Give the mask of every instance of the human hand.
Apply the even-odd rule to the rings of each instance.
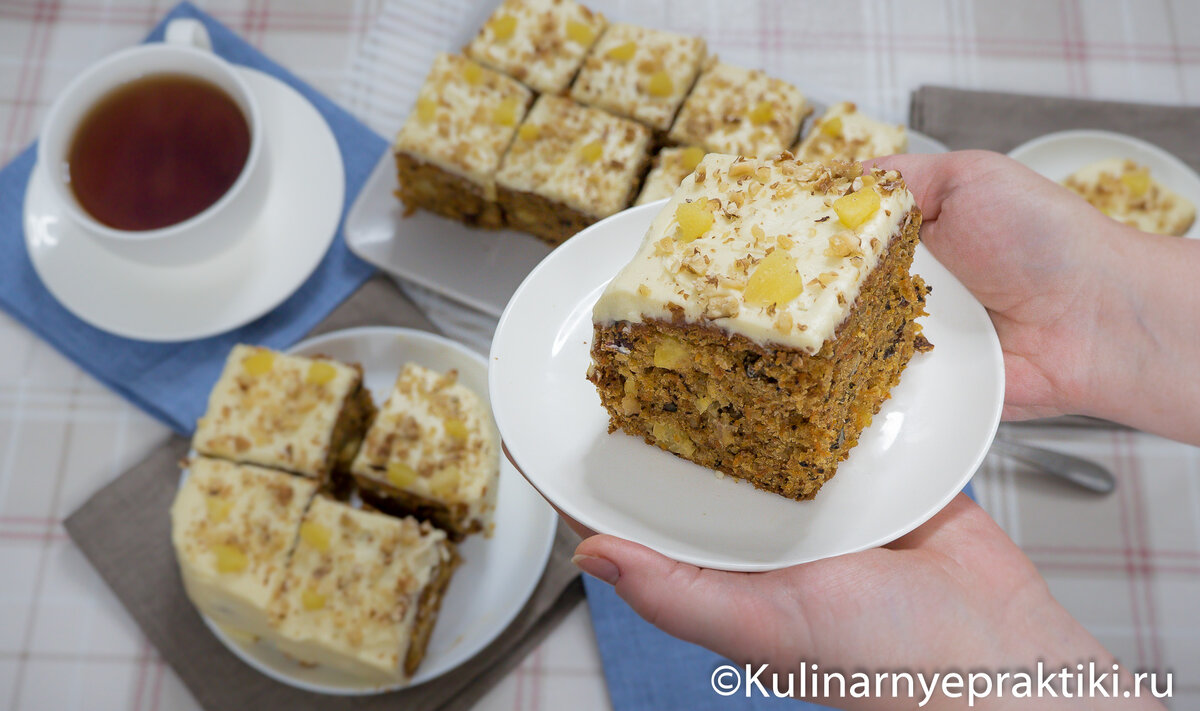
[[[1050,669],[1095,660],[1099,671],[1111,670],[1112,656],[1055,601],[1030,560],[976,504],[962,494],[924,526],[884,547],[765,573],[736,573],[703,569],[670,560],[643,546],[606,535],[590,535],[577,547],[576,563],[586,572],[615,585],[616,592],[643,618],[670,634],[718,652],[739,663],[768,663],[777,672],[797,671],[801,661],[827,670],[932,672],[1031,669],[1042,659]],[[845,708],[894,709],[898,705],[891,699],[832,699]],[[965,699],[934,698],[927,709],[961,707]],[[1078,699],[1062,708],[1105,708],[1103,699]],[[1151,700],[1124,701],[1120,708],[1162,708]],[[976,708],[1000,708],[1009,698],[977,701]],[[1020,707],[1059,707],[1053,698],[1043,706],[1035,700]]]

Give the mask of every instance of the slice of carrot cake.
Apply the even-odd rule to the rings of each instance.
[[[1110,217],[1146,232],[1178,236],[1184,235],[1195,221],[1196,210],[1193,204],[1152,177],[1148,168],[1128,159],[1110,158],[1086,166],[1064,179],[1063,184]]]
[[[586,55],[606,25],[604,16],[590,10],[574,0],[505,0],[493,13],[464,51],[473,59],[519,80],[537,92],[557,94],[565,93],[583,62]]]
[[[904,126],[887,124],[865,115],[852,102],[841,102],[830,107],[814,124],[807,135],[793,149],[798,159],[804,161],[863,161],[872,158],[906,152],[907,148],[907,133]]]
[[[670,197],[682,182],[699,164],[706,154],[705,149],[695,146],[664,148],[655,156],[652,167],[645,180],[635,204],[639,205]]]
[[[515,80],[461,56],[442,53],[438,55],[417,99],[415,106],[398,135],[393,149],[398,175],[398,195],[409,212],[419,208],[473,225],[494,228],[502,226],[501,212],[496,204],[495,173],[532,99],[532,92]]]
[[[456,371],[441,373],[410,363],[403,367],[389,396],[375,420],[351,469],[365,502],[385,512],[401,516],[412,515],[432,522],[457,539],[489,528],[497,491],[499,463],[499,438],[489,409],[476,393],[458,381]]]
[[[913,352],[929,347],[915,319],[924,314],[925,284],[909,271],[922,217],[899,173],[876,170],[864,176],[860,164],[800,163],[786,153],[772,159],[750,159],[708,154],[653,221],[637,253],[606,288],[595,307],[590,375],[610,416],[610,430],[620,429],[692,461],[752,482],[755,486],[794,499],[810,499],[834,472],[888,396]]]

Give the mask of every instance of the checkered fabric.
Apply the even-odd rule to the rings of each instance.
[[[1173,104],[1200,100],[1200,3],[1113,1],[864,0],[856,3],[738,2],[679,0],[593,0],[587,4],[614,17],[702,36],[729,62],[765,68],[822,101],[855,100],[867,111],[897,122],[906,118],[910,90],[924,83]],[[0,708],[66,711],[195,709],[195,703],[159,660],[102,582],[67,540],[59,521],[85,498],[164,439],[166,430],[97,384],[18,325],[0,314],[0,585]],[[1200,708],[1200,460],[1196,449],[1127,430],[1010,428],[1009,436],[1090,457],[1113,467],[1121,485],[1107,499],[1089,496],[992,457],[974,480],[980,501],[1036,562],[1060,600],[1131,667],[1175,671],[1175,708]],[[469,33],[466,25],[487,12],[463,0],[327,0],[217,0],[197,3],[309,82],[343,103],[385,136],[398,128],[434,50],[457,47]],[[5,162],[34,138],[48,105],[65,83],[90,61],[138,41],[170,3],[145,0],[92,1],[4,0],[0,4],[0,162]],[[587,617],[581,608],[478,706],[482,709],[604,709],[609,707]],[[479,321],[436,305],[466,335]]]

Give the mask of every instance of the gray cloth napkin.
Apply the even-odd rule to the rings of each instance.
[[[1004,152],[1040,135],[1068,129],[1103,129],[1128,134],[1150,142],[1174,154],[1194,169],[1200,170],[1200,141],[1196,140],[1195,127],[1200,125],[1200,106],[1169,106],[965,90],[934,86],[923,86],[913,93],[910,109],[910,127],[941,141],[952,149],[981,148]]]
[[[242,663],[221,645],[204,624],[183,589],[170,539],[169,509],[178,485],[178,462],[189,450],[188,440],[176,436],[96,494],[64,522],[68,534],[121,600],[164,660],[168,662],[203,707],[212,711],[250,708],[318,711],[387,709],[391,711],[460,711],[471,707],[548,634],[583,597],[582,583],[570,558],[579,538],[560,524],[549,563],[529,602],[500,637],[473,659],[438,679],[399,692],[365,697],[324,696],[297,690],[269,679]],[[378,276],[369,281],[313,330],[314,334],[363,325],[391,325],[433,330],[428,320],[386,279]]]

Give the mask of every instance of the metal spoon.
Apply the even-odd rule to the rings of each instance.
[[[1090,460],[1013,441],[997,438],[992,442],[991,451],[1021,462],[1046,474],[1061,478],[1094,492],[1105,494],[1111,493],[1116,487],[1115,477],[1108,469]]]

